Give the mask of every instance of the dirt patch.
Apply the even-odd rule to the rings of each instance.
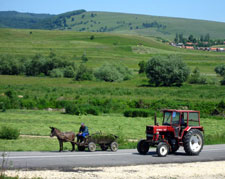
[[[225,178],[225,161],[221,161],[217,162],[192,163],[180,164],[168,164],[146,165],[131,166],[113,167],[108,167],[86,168],[75,168],[71,170],[67,171],[46,170],[38,171],[7,171],[6,174],[10,176],[18,176],[24,178],[32,178],[37,177],[49,179],[57,179],[62,178],[67,179],[76,178],[83,179],[94,178],[103,179],[107,178],[120,179],[144,178],[153,179],[157,178],[161,179],[168,178],[173,179],[177,178],[192,179],[209,179],[213,178],[220,179]]]
[[[50,136],[43,136],[29,135],[20,135],[20,137],[27,138],[50,138]]]

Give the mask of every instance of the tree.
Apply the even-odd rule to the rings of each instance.
[[[144,73],[145,73],[146,69],[146,65],[147,65],[145,61],[140,61],[138,65],[139,65],[139,74]]]
[[[85,63],[89,60],[88,59],[84,53],[81,58],[82,62]]]
[[[150,85],[161,86],[181,86],[183,82],[185,82],[187,79],[190,72],[190,71],[186,64],[182,61],[174,56],[165,57],[161,56],[157,56],[159,57],[154,57],[147,62],[146,69],[146,73],[147,77],[149,80]]]
[[[206,77],[202,76],[201,77],[200,71],[198,67],[196,67],[193,71],[190,77],[189,82],[189,83],[194,84],[207,84],[207,80]]]
[[[94,40],[95,36],[93,35],[91,35],[90,40]]]
[[[205,35],[204,41],[210,42],[208,41],[210,41],[210,37],[209,33]]]
[[[75,77],[76,82],[77,81],[92,80],[93,78],[93,71],[89,69],[83,64],[82,63],[79,67]]]
[[[194,38],[193,35],[190,35],[188,38],[189,41],[192,42],[193,42]]]
[[[225,65],[223,64],[216,66],[215,71],[215,72],[221,76],[225,76]]]
[[[177,43],[179,42],[179,37],[177,33],[176,34],[176,38],[175,36],[174,42]]]
[[[95,77],[100,80],[108,82],[122,81],[130,79],[132,75],[131,71],[126,67],[121,64],[103,64],[95,73]]]

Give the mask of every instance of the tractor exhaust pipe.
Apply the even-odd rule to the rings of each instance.
[[[155,112],[154,121],[154,125],[158,126],[157,119],[157,114]]]

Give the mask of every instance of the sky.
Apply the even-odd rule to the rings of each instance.
[[[0,0],[0,11],[7,11],[12,10],[22,12],[39,13],[58,14],[66,12],[80,9],[84,9],[88,11],[99,11],[118,12],[138,14],[154,15],[159,16],[177,17],[208,20],[216,21],[225,22],[225,0],[161,0],[99,0],[37,0]]]

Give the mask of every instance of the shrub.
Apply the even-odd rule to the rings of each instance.
[[[139,74],[144,73],[145,73],[146,69],[146,64],[148,64],[144,61],[140,61],[138,65],[139,65]]]
[[[132,76],[132,74],[130,70],[126,67],[120,64],[121,65],[109,64],[103,64],[95,73],[95,77],[100,80],[108,82],[111,82],[122,81],[130,79]]]
[[[149,109],[129,109],[125,111],[124,114],[125,117],[148,117],[150,113],[149,114]]]
[[[64,69],[58,68],[54,69],[50,72],[50,77],[56,78],[55,77],[57,78],[60,77],[64,77]]]
[[[221,85],[225,85],[225,75],[221,81],[220,80]]]
[[[154,57],[147,62],[146,69],[146,74],[149,80],[149,82],[151,85],[160,86],[181,86],[183,82],[185,82],[187,79],[190,72],[189,73],[189,69],[185,63],[173,56],[166,57],[158,56],[159,57]]]
[[[93,35],[91,35],[90,38],[90,40],[94,40],[95,36]]]
[[[189,82],[191,84],[207,84],[207,78],[203,76],[201,76],[200,71],[197,67],[193,70],[193,72],[190,77]]]
[[[223,64],[221,65],[219,65],[215,67],[215,72],[220,75],[223,76],[225,75],[225,65]]]
[[[75,67],[70,66],[66,66],[68,67],[65,67],[64,72],[64,77],[70,78],[74,78],[76,74],[76,72],[74,68]]]
[[[99,115],[99,109],[98,111],[97,107],[89,105],[80,105],[73,103],[68,103],[66,106],[65,110],[67,114],[80,115],[92,114],[93,115]]]
[[[75,77],[76,82],[77,81],[92,80],[94,76],[93,75],[93,71],[87,68],[85,65],[81,64],[78,69],[77,73]]]
[[[0,138],[3,139],[17,139],[19,136],[19,130],[17,129],[6,126],[2,126],[0,132]]]
[[[84,54],[83,54],[81,58],[82,62],[86,63],[88,60],[87,56]]]

